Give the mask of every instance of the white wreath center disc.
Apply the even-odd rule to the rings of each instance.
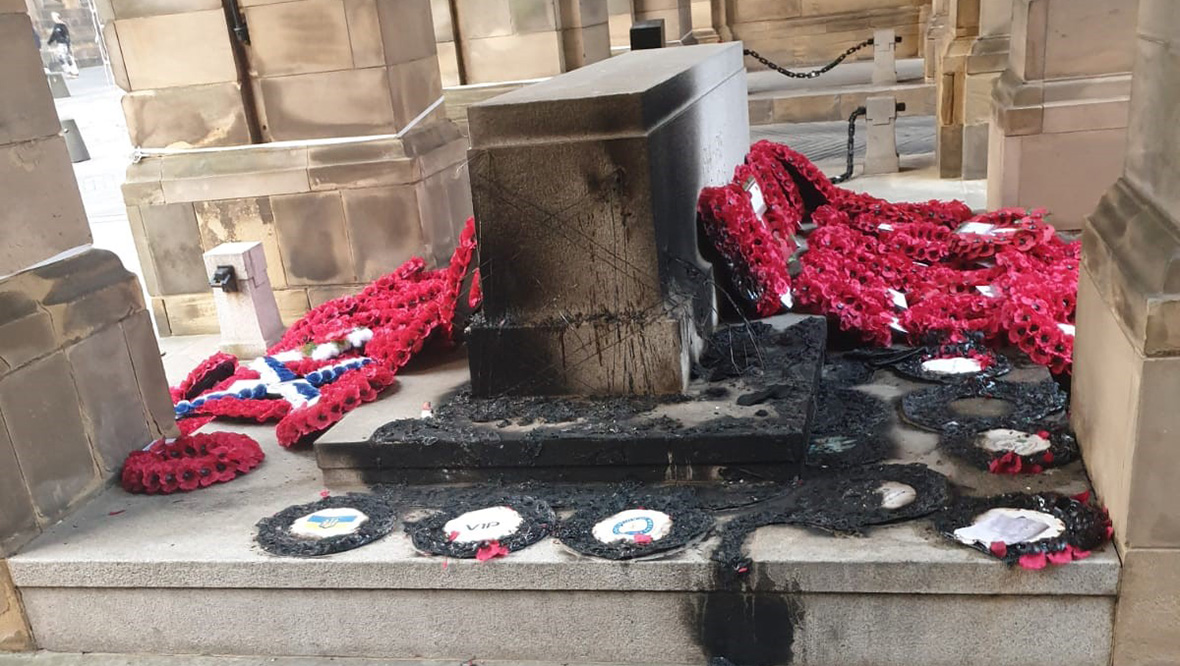
[[[1004,508],[994,508],[976,517],[971,525],[955,530],[954,535],[957,540],[966,545],[978,543],[986,545],[999,542],[1009,545],[1052,539],[1062,534],[1066,530],[1064,522],[1050,514],[1031,510]]]
[[[524,520],[518,512],[508,506],[494,506],[465,513],[447,522],[444,526],[444,531],[452,542],[461,543],[496,541],[516,534]]]
[[[613,515],[597,523],[592,530],[592,536],[601,543],[610,544],[624,541],[633,543],[640,542],[657,541],[667,536],[672,528],[672,518],[663,512],[651,510],[640,509],[638,510],[627,510]]]
[[[359,530],[362,524],[368,521],[368,516],[357,509],[349,508],[330,508],[320,510],[297,519],[291,526],[290,530],[293,535],[307,538],[320,539],[351,534]]]
[[[1029,456],[1049,449],[1051,445],[1050,441],[1038,435],[1010,429],[994,429],[981,433],[978,442],[980,447],[993,452],[1013,452],[1021,456]]]

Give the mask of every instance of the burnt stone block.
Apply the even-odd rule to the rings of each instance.
[[[209,288],[201,258],[202,250],[201,236],[192,203],[182,203],[160,206],[140,206],[140,213],[147,240],[147,245],[156,269],[156,278],[160,295],[205,292]]]
[[[18,547],[36,535],[39,530],[32,501],[10,439],[4,418],[0,414],[0,558],[15,551]]]
[[[155,333],[153,329],[151,319],[146,311],[141,311],[121,323],[132,364],[138,382],[141,400],[149,418],[149,424],[153,436],[175,437],[179,435],[175,420],[173,407]]]
[[[288,285],[300,285],[337,284],[355,282],[356,276],[345,224],[343,206],[339,192],[275,196],[271,200],[278,231],[278,239],[282,254]]]
[[[701,187],[729,182],[748,149],[747,97],[740,45],[731,44],[628,53],[474,105],[468,110],[472,144],[470,168],[487,326],[503,328],[505,335],[497,345],[474,347],[471,355],[473,375],[486,376],[481,366],[494,367],[499,361],[484,355],[526,359],[538,353],[548,357],[576,347],[575,360],[554,365],[565,374],[535,383],[589,395],[678,393],[685,388],[696,348],[716,320],[710,266],[699,256],[696,233],[696,203]],[[619,358],[604,363],[610,370],[576,359],[583,349],[609,350]],[[498,385],[478,383],[477,392]]]

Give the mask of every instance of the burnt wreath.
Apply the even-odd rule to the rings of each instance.
[[[888,435],[890,421],[889,406],[881,400],[858,390],[822,385],[816,400],[817,404],[806,459],[807,466],[822,468],[847,468],[878,462],[889,457],[894,446]]]
[[[999,380],[986,380],[951,384],[916,391],[903,397],[901,407],[902,414],[908,422],[925,429],[941,432],[956,428],[963,428],[980,431],[996,428],[1007,428],[1026,431],[1035,423],[1065,408],[1068,397],[1054,381],[1028,382],[1010,382]],[[1011,411],[1001,416],[963,414],[952,409],[953,402],[975,398],[1000,401],[1009,405]]]
[[[289,507],[257,523],[256,541],[262,549],[274,555],[296,557],[316,557],[347,551],[366,545],[384,537],[393,530],[396,518],[392,507],[379,497],[370,494],[350,494],[342,496],[330,496],[315,502]],[[297,534],[295,528],[301,520],[320,526],[326,534],[321,538]],[[332,516],[331,510],[352,510],[353,520],[342,521],[343,516]],[[339,529],[341,522],[356,523],[351,530]],[[305,521],[319,516],[321,520]]]
[[[1000,474],[1040,473],[1044,470],[1070,464],[1080,457],[1079,447],[1074,433],[1066,424],[1058,422],[1035,422],[1025,430],[1009,429],[978,430],[966,428],[951,428],[941,435],[939,445],[947,452],[977,468]]]
[[[455,503],[427,517],[405,525],[405,531],[409,536],[416,550],[430,554],[457,558],[486,560],[524,549],[549,535],[557,521],[554,511],[547,502],[525,495],[505,495]]]
[[[654,494],[622,493],[588,500],[588,505],[578,510],[558,527],[556,536],[562,543],[581,554],[612,560],[625,560],[651,557],[677,550],[703,539],[713,527],[714,519],[691,495],[682,493]],[[660,534],[654,520],[661,513],[672,520],[665,533]],[[605,542],[599,538],[603,531],[609,531],[616,540]],[[617,522],[611,523],[615,517],[620,517]]]
[[[959,498],[935,518],[935,528],[947,538],[998,558],[1011,565],[1018,564],[1025,568],[1040,569],[1049,564],[1059,565],[1087,557],[1090,552],[1108,542],[1113,531],[1106,511],[1090,504],[1088,492],[1072,497],[1052,493],[1032,494],[1016,493],[984,498],[970,497]],[[990,519],[992,523],[989,531],[971,531]],[[985,542],[977,537],[989,533],[998,535],[996,539]]]

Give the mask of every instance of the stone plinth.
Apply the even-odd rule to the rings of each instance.
[[[690,42],[700,44],[716,43],[722,40],[714,24],[713,0],[692,0],[691,10],[692,28]]]
[[[1054,215],[1054,225],[1065,230],[1079,228],[1085,215],[1092,211],[1101,195],[1122,170],[1134,49],[1135,0],[1017,0],[1013,5],[1009,61],[994,90],[988,161],[988,208],[1046,206]]]
[[[447,5],[450,21],[455,27],[451,41],[458,44],[457,59],[461,64],[458,84],[472,84],[527,80],[556,75],[610,57],[611,39],[606,0],[456,0],[448,3],[436,3],[436,12],[440,5]]]
[[[1180,450],[1174,441],[1180,422],[1173,400],[1180,388],[1180,195],[1175,186],[1180,174],[1180,136],[1175,119],[1180,92],[1180,8],[1170,0],[1141,0],[1125,169],[1086,223],[1083,236],[1083,264],[1079,297],[1072,415],[1095,488],[1111,511],[1116,541],[1126,566],[1116,619],[1114,665],[1171,664],[1180,652],[1180,635],[1174,630],[1180,607],[1180,494],[1174,475],[1180,468]]]
[[[652,394],[679,392],[685,388],[697,338],[714,320],[709,268],[698,255],[695,228],[697,194],[703,186],[727,182],[748,148],[746,85],[738,43],[632,52],[470,107],[472,190],[478,228],[485,320],[472,329],[473,390],[481,397],[503,393]]]
[[[717,27],[724,40],[741,40],[745,46],[786,67],[827,63],[847,49],[871,37],[875,29],[892,29],[903,38],[896,51],[898,59],[918,56],[923,36],[918,32],[922,7],[929,4],[929,0],[802,0],[790,1],[742,0],[715,0],[718,4],[715,11],[724,25]],[[867,48],[856,54],[855,59],[873,59],[873,49]],[[754,59],[746,59],[746,65],[752,69],[766,69]]]
[[[218,332],[217,317],[201,254],[225,242],[259,241],[264,247],[269,278],[284,322],[294,321],[310,307],[358,289],[413,256],[423,256],[432,266],[445,264],[471,211],[465,161],[466,142],[453,124],[443,121],[413,130],[402,138],[364,139],[180,153],[148,157],[129,167],[124,196],[146,284],[162,335],[181,335]]]

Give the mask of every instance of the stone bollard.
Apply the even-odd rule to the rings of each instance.
[[[874,68],[871,82],[876,85],[884,85],[898,83],[895,59],[896,49],[896,41],[895,31],[891,29],[883,29],[874,31]]]
[[[75,121],[71,119],[63,119],[61,122],[62,130],[65,140],[68,152],[72,163],[77,163],[90,160],[91,158],[82,136]]]
[[[267,349],[279,340],[285,329],[282,323],[267,272],[263,245],[258,242],[232,242],[219,245],[203,255],[206,272],[213,290],[221,334],[220,350],[244,358],[254,358],[265,355]]]
[[[866,151],[864,174],[869,175],[892,173],[899,172],[899,160],[896,141],[896,121],[898,110],[904,110],[904,105],[898,105],[894,96],[876,96],[866,99]]]

